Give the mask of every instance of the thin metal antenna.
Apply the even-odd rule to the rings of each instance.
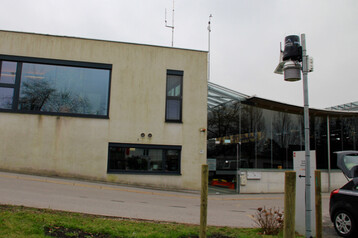
[[[211,13],[209,16],[208,27],[207,26],[208,32],[208,71],[207,73],[208,81],[210,81],[210,41],[211,25],[211,18],[213,17]]]
[[[165,27],[171,28],[172,30],[172,40],[171,45],[173,48],[174,36],[174,0],[173,0],[173,4],[172,15],[172,25],[168,25],[167,23],[167,19],[166,8],[165,11]]]

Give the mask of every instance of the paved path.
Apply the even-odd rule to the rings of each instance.
[[[91,182],[17,174],[13,173],[0,172],[0,203],[5,204],[20,205],[39,208],[48,208],[58,210],[70,211],[110,216],[165,221],[170,221],[184,223],[199,224],[200,204],[200,194],[196,192],[175,192],[145,189]],[[255,225],[251,217],[255,212],[258,207],[275,207],[283,210],[283,194],[237,194],[235,195],[209,195],[208,214],[208,225],[239,227],[253,227]],[[323,200],[323,209],[324,237],[336,237],[328,215],[328,205],[329,195],[324,193]]]

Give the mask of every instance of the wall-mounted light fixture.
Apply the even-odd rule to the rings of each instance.
[[[148,136],[150,139],[152,137],[152,133],[149,133]]]
[[[141,133],[141,136],[142,138],[145,137],[145,133]]]

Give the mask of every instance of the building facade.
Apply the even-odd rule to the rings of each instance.
[[[207,52],[145,45],[56,36],[4,31],[0,31],[0,158],[0,170],[56,176],[71,177],[126,184],[165,188],[188,189],[199,189],[201,165],[206,163],[206,136],[205,129],[207,125]]]

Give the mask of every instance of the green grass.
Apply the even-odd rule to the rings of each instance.
[[[88,235],[82,237],[96,237],[97,234],[108,235],[105,237],[149,237],[156,238],[165,237],[172,238],[199,235],[199,226],[186,224],[125,219],[111,218],[107,217],[59,211],[55,211],[47,209],[38,209],[19,206],[0,205],[0,237],[8,238],[17,237],[52,237],[45,235],[45,229],[54,230],[68,228],[67,235],[75,235],[78,230],[84,232]],[[209,226],[207,232],[208,236],[214,234],[219,234],[231,237],[264,237],[268,238],[273,236],[265,236],[259,235],[259,229],[219,227]]]

